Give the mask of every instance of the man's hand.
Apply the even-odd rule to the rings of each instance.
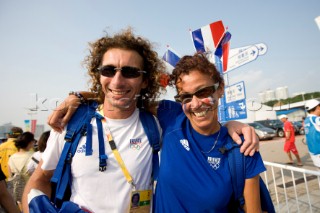
[[[77,96],[73,95],[69,95],[54,111],[50,114],[47,120],[48,125],[49,125],[56,131],[61,133],[63,130],[65,126],[71,118],[73,114],[76,110],[80,104],[80,100]]]
[[[244,137],[244,142],[240,148],[241,153],[243,153],[247,156],[248,155],[253,156],[256,151],[259,151],[259,140],[257,136],[256,135],[254,128],[246,124],[236,121],[230,121],[225,124],[225,125],[228,129],[228,133],[237,144],[241,144],[242,142],[240,137],[241,133]]]

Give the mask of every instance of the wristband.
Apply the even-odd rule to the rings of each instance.
[[[78,98],[80,99],[80,103],[82,104],[86,103],[86,101],[81,93],[80,93],[76,91],[72,91],[68,93],[70,94],[68,95],[74,95]]]

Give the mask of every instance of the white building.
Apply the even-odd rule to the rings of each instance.
[[[261,103],[265,103],[266,101],[266,96],[265,92],[261,92],[257,94],[259,95],[259,100]]]
[[[266,94],[266,101],[269,101],[276,100],[276,98],[275,91],[273,90],[268,90],[264,93]]]
[[[282,87],[280,87],[276,88],[276,91],[275,92],[277,100],[285,99],[289,98],[288,87],[286,86]]]

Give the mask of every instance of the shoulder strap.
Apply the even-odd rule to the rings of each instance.
[[[227,155],[229,167],[231,174],[231,178],[233,189],[235,202],[238,207],[238,212],[244,212],[243,207],[245,203],[244,196],[243,198],[243,193],[245,182],[245,161],[244,156],[240,151],[240,146],[237,144],[231,139],[229,139],[227,143],[224,147],[220,148],[219,151],[223,154],[227,151]]]
[[[24,162],[23,166],[20,171],[19,169],[18,169],[14,162],[13,160],[12,162],[14,167],[17,171],[17,174],[22,174],[24,169],[28,162],[30,158],[26,158]]]
[[[143,127],[149,141],[150,145],[153,149],[153,157],[152,162],[153,170],[153,180],[157,180],[158,175],[159,171],[159,158],[158,153],[160,149],[160,135],[157,123],[153,115],[150,113],[146,111],[140,110],[139,116]]]
[[[67,188],[70,187],[72,183],[71,170],[71,166],[72,158],[75,152],[81,137],[87,134],[87,129],[89,129],[89,133],[92,134],[91,126],[90,122],[95,113],[98,103],[93,101],[88,104],[82,104],[78,107],[76,111],[70,120],[67,127],[65,138],[66,142],[64,146],[56,168],[51,181],[53,183],[51,200],[58,205],[60,205],[62,200],[66,199],[66,193],[69,189]],[[92,135],[87,135],[87,141],[89,148],[92,147]]]
[[[38,160],[34,157],[32,155],[31,159],[37,164],[39,164],[39,160]]]

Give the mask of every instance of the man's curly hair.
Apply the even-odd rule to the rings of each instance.
[[[140,95],[138,98],[137,105],[140,109],[144,107],[148,108],[149,104],[155,101],[160,96],[161,92],[160,90],[165,89],[159,85],[159,78],[162,72],[164,72],[165,68],[163,61],[159,58],[157,52],[154,51],[151,43],[146,39],[139,36],[134,35],[132,29],[130,27],[113,36],[107,35],[90,44],[89,42],[90,50],[90,55],[85,58],[84,63],[86,65],[88,72],[91,78],[91,86],[90,90],[96,94],[96,97],[99,103],[103,103],[105,97],[101,87],[100,80],[100,74],[98,69],[101,65],[103,56],[105,52],[112,48],[119,48],[127,50],[133,50],[139,53],[143,59],[143,70],[147,72],[143,76],[144,80],[147,80],[148,84],[146,88],[141,90]]]

